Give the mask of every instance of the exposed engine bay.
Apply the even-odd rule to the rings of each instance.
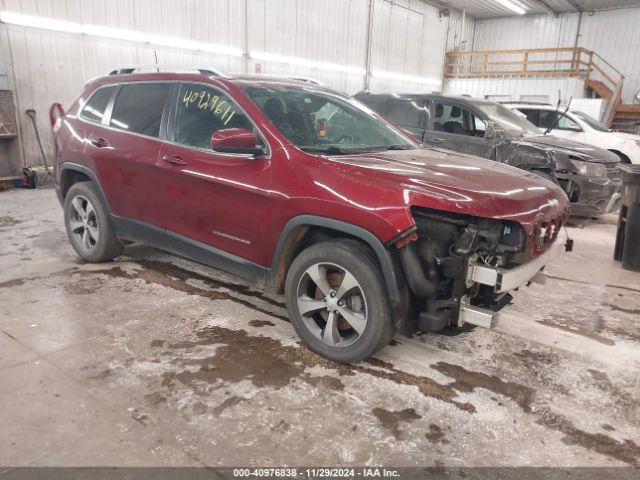
[[[413,241],[400,249],[401,261],[409,287],[418,303],[422,303],[419,316],[419,329],[425,331],[437,331],[448,325],[458,325],[460,308],[463,303],[497,312],[511,301],[511,295],[507,292],[497,292],[494,286],[479,283],[470,278],[469,265],[487,266],[492,271],[498,269],[512,269],[528,262],[533,254],[527,247],[527,236],[523,228],[516,222],[481,218],[440,212],[414,207],[413,212],[417,227],[413,234]],[[555,240],[556,231],[549,240]]]

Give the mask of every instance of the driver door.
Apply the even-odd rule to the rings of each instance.
[[[249,155],[215,152],[211,147],[211,137],[214,132],[230,128],[242,128],[258,132],[252,121],[228,94],[209,85],[196,83],[182,83],[177,87],[170,115],[167,135],[169,140],[161,146],[157,161],[157,168],[162,172],[160,184],[155,187],[161,190],[166,229],[170,246],[177,250],[184,249],[186,239],[194,240],[202,245],[215,248],[261,265],[268,265],[268,254],[262,250],[261,245],[271,204],[272,163],[269,154],[259,158],[253,158]]]

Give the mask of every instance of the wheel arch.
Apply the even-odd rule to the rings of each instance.
[[[98,194],[109,215],[111,212],[110,208],[98,179],[94,172],[89,168],[83,165],[68,162],[64,162],[60,168],[60,176],[58,189],[58,193],[60,201],[63,205],[67,193],[73,184],[82,181],[91,181],[96,185]]]
[[[619,150],[615,149],[609,149],[610,152],[616,155],[620,158],[621,163],[627,164],[631,164],[632,163],[630,159],[626,154]]]
[[[371,249],[380,266],[384,278],[388,296],[392,304],[398,304],[402,299],[397,262],[390,252],[374,234],[364,228],[334,219],[310,215],[300,215],[289,220],[283,229],[277,243],[267,281],[279,294],[283,291],[285,279],[289,267],[299,252],[313,243],[318,234],[338,234],[339,238],[353,238],[362,242]]]

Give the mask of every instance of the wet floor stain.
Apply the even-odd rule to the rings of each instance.
[[[215,415],[219,415],[223,413],[227,409],[236,405],[240,403],[249,400],[243,397],[235,396],[231,396],[212,409],[212,411]]]
[[[524,412],[530,412],[534,394],[534,389],[514,382],[505,381],[495,376],[468,370],[460,366],[441,362],[431,365],[431,368],[452,378],[456,381],[450,386],[461,392],[471,392],[478,388],[482,388],[509,398],[516,402]]]
[[[640,315],[640,309],[626,308],[621,307],[614,304],[608,303],[605,305],[611,309],[611,310],[628,314],[633,315]]]
[[[628,439],[620,441],[601,433],[590,433],[577,428],[566,418],[546,408],[542,408],[537,413],[538,419],[537,423],[546,427],[564,434],[563,443],[570,445],[578,445],[585,448],[636,467],[640,467],[640,446],[633,441]]]
[[[329,376],[311,376],[307,374],[304,377],[304,379],[307,383],[316,387],[321,387],[329,390],[338,391],[343,391],[345,387],[344,383],[338,378],[333,377]]]
[[[114,375],[114,371],[110,369],[106,369],[95,375],[87,377],[92,380],[104,380]]]
[[[21,222],[20,221],[10,216],[3,216],[1,217],[0,218],[0,228],[5,227],[12,227],[19,224]]]
[[[469,371],[459,366],[441,362],[434,364],[432,368],[452,378],[453,383],[441,384],[430,378],[418,376],[396,369],[392,364],[375,359],[358,365],[338,365],[314,354],[304,348],[283,345],[277,340],[262,336],[252,337],[242,330],[232,330],[220,327],[207,327],[196,333],[196,339],[171,343],[164,340],[155,340],[150,343],[176,367],[176,371],[162,375],[162,385],[171,392],[179,385],[193,389],[196,394],[207,394],[207,389],[223,384],[248,380],[256,387],[279,389],[298,381],[336,391],[346,389],[340,378],[311,376],[304,371],[309,367],[323,367],[334,370],[341,376],[364,374],[399,384],[417,388],[424,396],[447,402],[468,413],[475,413],[474,405],[459,400],[459,394],[482,388],[514,400],[524,412],[531,412],[534,391],[528,387],[480,372]],[[230,300],[275,317],[274,313],[232,295],[233,290],[223,281],[224,286],[172,265],[156,262],[144,266],[143,270],[125,271],[119,266],[106,269],[87,269],[75,267],[52,275],[104,275],[132,280],[139,280],[215,300],[221,299]],[[640,448],[632,439],[617,440],[602,433],[590,433],[575,427],[569,420],[545,407],[538,407],[534,413],[539,424],[563,434],[564,443],[577,445],[632,465],[638,465]],[[371,413],[397,438],[402,437],[401,422],[418,420],[420,416],[411,409],[392,411],[381,408]],[[205,345],[217,345],[215,354],[203,359],[186,358],[172,353],[179,349],[187,351]],[[442,427],[432,424],[424,435],[428,441],[445,444]],[[217,415],[245,399],[231,397],[210,410]],[[167,392],[156,392],[144,398],[147,404],[152,406],[167,402]],[[195,278],[211,288],[224,288],[232,292],[211,290],[193,285],[188,282]],[[134,419],[143,425],[147,424],[148,416],[134,412]],[[194,414],[208,413],[210,408],[196,407]],[[604,379],[592,374],[594,381],[600,381],[605,389]],[[273,427],[285,431],[287,423]],[[12,280],[22,284],[27,278]],[[266,303],[273,305],[279,303],[269,299]],[[109,378],[110,374],[102,373],[103,379]],[[611,431],[603,425],[603,431]]]
[[[258,328],[268,326],[274,326],[276,325],[272,322],[268,320],[256,320],[258,319],[249,321],[249,325]]]
[[[23,285],[26,281],[22,278],[16,278],[18,279],[7,280],[9,281],[0,282],[0,288],[9,288]]]
[[[402,432],[400,428],[401,423],[409,422],[421,419],[421,415],[417,414],[413,408],[410,408],[398,411],[392,411],[381,408],[374,408],[371,413],[379,420],[383,427],[389,431],[397,441],[398,440],[402,439]]]
[[[153,392],[144,396],[144,399],[146,403],[150,406],[157,406],[166,402],[167,398],[163,395],[162,394],[157,392]]]
[[[596,341],[605,345],[611,346],[615,345],[615,342],[593,331],[583,327],[577,325],[573,326],[566,325],[559,323],[554,322],[550,320],[545,319],[543,320],[537,320],[537,323],[546,326],[558,329],[567,332],[582,336]]]
[[[445,438],[445,433],[441,427],[435,424],[430,424],[429,429],[427,433],[425,433],[425,438],[430,442],[435,444],[437,443],[441,443],[444,445],[451,443]]]
[[[547,278],[567,282],[585,285],[591,286],[595,285],[591,282],[574,279],[547,274]],[[618,285],[605,284],[602,286],[612,289],[616,289],[634,292],[640,292],[640,289]]]
[[[206,394],[208,388],[216,388],[225,384],[248,380],[256,387],[281,389],[297,379],[314,386],[320,386],[336,391],[344,389],[344,384],[339,378],[329,377],[315,377],[305,373],[306,368],[321,367],[336,371],[339,376],[350,376],[361,373],[402,385],[416,387],[426,397],[434,398],[451,404],[468,413],[475,413],[475,408],[471,403],[457,401],[458,390],[450,385],[443,385],[430,378],[418,376],[404,372],[383,361],[372,359],[365,363],[354,365],[337,364],[317,355],[303,347],[282,345],[280,341],[267,337],[250,335],[243,330],[233,330],[217,326],[208,326],[196,332],[197,339],[166,344],[166,350],[160,353],[176,365],[177,371],[163,373],[162,385],[171,389],[182,385],[202,394]],[[207,345],[217,345],[215,353],[209,357],[196,359],[184,358],[175,354],[176,350],[189,351]]]

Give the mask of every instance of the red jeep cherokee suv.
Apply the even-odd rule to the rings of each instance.
[[[467,323],[491,327],[499,309],[512,299],[508,292],[535,279],[559,248],[558,233],[569,212],[565,193],[554,184],[522,170],[451,151],[419,147],[410,137],[352,98],[309,81],[259,76],[221,76],[212,71],[140,73],[127,69],[90,81],[68,112],[52,108],[56,151],[56,188],[62,204],[68,237],[79,256],[90,263],[110,260],[122,253],[122,239],[143,243],[229,271],[284,294],[290,318],[301,339],[311,350],[343,363],[363,360],[390,342],[400,324],[430,332]]]

